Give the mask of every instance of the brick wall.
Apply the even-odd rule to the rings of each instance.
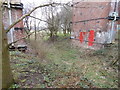
[[[75,43],[79,46],[91,47],[92,45],[92,48],[97,48],[102,47],[102,44],[106,42],[109,42],[109,32],[111,28],[111,21],[110,21],[107,19],[101,19],[89,21],[82,22],[78,22],[78,21],[94,19],[99,18],[108,17],[109,13],[112,12],[113,12],[115,3],[107,2],[82,2],[79,0],[79,4],[78,1],[76,2],[76,0],[73,0],[73,5],[74,3],[73,9],[73,20],[72,18],[73,26],[73,34],[72,34],[75,39],[73,39],[74,43]],[[117,23],[116,21],[115,24],[114,29],[116,32]],[[93,41],[91,42],[96,42],[92,44],[89,43],[92,41],[88,41],[91,40]],[[91,34],[92,36],[90,36],[90,32]],[[92,35],[93,32],[94,35]],[[77,3],[76,5],[75,3]]]
[[[14,41],[19,39],[23,37],[24,36],[24,32],[23,28],[24,26],[23,25],[23,21],[21,21],[13,27],[13,33]],[[14,7],[16,8],[11,8],[11,12],[12,24],[14,22],[21,17],[23,13],[22,8],[23,7],[20,8],[16,7],[18,8]],[[7,29],[10,24],[9,16],[8,9],[9,8],[5,7],[4,8],[3,18],[4,28]],[[11,41],[11,34],[9,31],[8,36],[8,43],[12,42]],[[24,40],[22,40],[18,42],[14,45],[24,44],[25,43]]]
[[[119,18],[120,16],[120,2],[119,0],[118,6]],[[118,22],[120,25],[120,20]]]

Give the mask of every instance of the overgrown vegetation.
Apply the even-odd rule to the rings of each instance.
[[[111,47],[96,51],[87,49],[78,48],[73,47],[69,38],[69,35],[65,36],[64,35],[60,35],[54,43],[52,43],[46,39],[45,38],[46,41],[39,40],[35,41],[31,40],[31,46],[34,48],[29,50],[32,53],[25,52],[27,53],[22,53],[17,51],[13,52],[10,52],[11,56],[11,62],[12,70],[16,84],[15,85],[20,88],[117,88],[118,86],[118,75],[117,77],[118,71],[118,64],[116,63],[115,65],[111,66],[110,67],[110,63],[114,60],[118,58],[118,56],[117,52],[118,52],[117,44],[115,44]]]

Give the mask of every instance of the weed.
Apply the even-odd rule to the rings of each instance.
[[[15,88],[19,88],[20,86],[17,84],[13,84],[12,87],[11,85],[9,89]]]
[[[38,41],[31,40],[31,46],[34,47],[34,53],[32,50],[31,53],[36,55],[30,56],[30,55],[17,52],[11,52],[11,56],[12,60],[11,59],[12,64],[12,66],[11,64],[14,73],[17,79],[21,79],[18,81],[21,88],[24,84],[25,86],[23,87],[28,87],[47,88],[94,88],[92,87],[101,88],[112,88],[112,87],[116,88],[117,86],[118,81],[117,80],[117,73],[112,69],[105,69],[106,65],[108,65],[109,62],[105,62],[116,58],[116,47],[109,49],[103,49],[95,51],[85,50],[84,50],[80,48],[75,48],[71,46],[71,43],[67,36],[61,36],[56,39],[58,40],[53,43],[47,43],[42,40],[36,40]],[[113,52],[110,51],[112,50]],[[29,86],[28,84],[29,82]]]
[[[49,45],[47,45],[41,40],[36,40],[38,41],[31,40],[30,43],[31,45],[34,49],[35,55],[37,56],[42,60],[44,60],[46,57],[49,50],[47,47]]]
[[[101,50],[97,50],[92,54],[95,55],[105,55],[106,54],[106,50],[104,49],[99,49]]]

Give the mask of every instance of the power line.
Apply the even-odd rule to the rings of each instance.
[[[104,45],[106,43],[99,43],[94,41],[94,42],[86,40],[84,40],[82,41],[92,43]],[[80,41],[80,39],[74,38],[76,39],[72,39],[75,40]]]

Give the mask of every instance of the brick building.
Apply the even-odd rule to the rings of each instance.
[[[119,18],[120,16],[120,0],[118,3],[118,8]],[[118,23],[120,27],[120,19],[118,22]]]
[[[21,0],[2,0],[4,1],[3,5],[4,7],[3,18],[4,28],[7,29],[9,25],[13,23],[14,22],[23,15],[23,3],[22,5]],[[14,26],[8,34],[8,43],[10,43],[19,39],[24,36],[24,31],[23,33],[24,30],[23,29],[24,25],[23,27],[23,21],[20,21],[19,23]],[[14,45],[16,46],[19,45],[21,45],[25,44],[24,40],[22,40],[18,42]]]
[[[102,47],[104,43],[105,44],[108,44],[114,42],[115,38],[115,35],[117,31],[118,23],[118,18],[119,18],[117,14],[120,13],[118,9],[118,6],[120,9],[120,2],[118,5],[118,2],[111,2],[114,0],[112,0],[108,2],[88,2],[91,0],[84,1],[86,0],[73,0],[73,9],[72,26],[73,30],[72,35],[73,41],[75,45],[90,48],[88,47],[96,49]],[[113,14],[117,16],[114,16],[117,17],[117,20],[113,21],[115,18],[114,18]]]

